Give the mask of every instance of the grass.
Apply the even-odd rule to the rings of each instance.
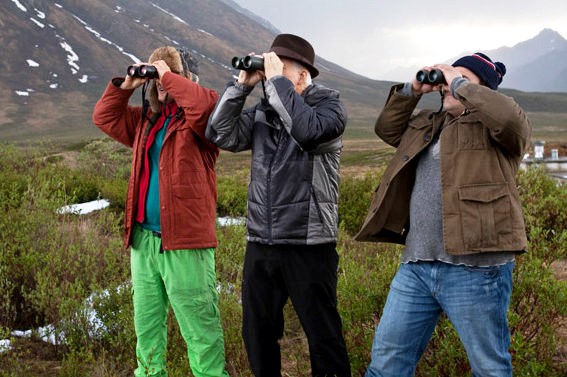
[[[122,220],[127,178],[129,174],[130,150],[105,138],[62,146],[45,143],[29,148],[0,146],[0,202],[5,214],[0,221],[0,338],[6,338],[14,328],[32,328],[50,323],[67,334],[67,343],[54,346],[47,345],[35,336],[29,339],[14,338],[14,350],[0,355],[0,377],[41,376],[61,376],[114,377],[131,375],[135,362],[134,356],[135,338],[132,327],[131,297],[128,289],[120,289],[129,279],[128,253],[122,250]],[[510,317],[513,339],[512,350],[517,375],[558,377],[567,372],[566,360],[557,351],[554,325],[567,316],[567,286],[554,278],[550,265],[567,257],[567,215],[564,210],[567,199],[566,186],[558,186],[540,170],[534,169],[520,174],[519,183],[530,240],[530,253],[518,260]],[[398,266],[401,247],[394,245],[356,242],[351,238],[364,218],[371,194],[394,149],[375,138],[361,139],[346,137],[342,155],[340,208],[341,230],[337,249],[340,255],[338,293],[339,308],[354,376],[361,375],[367,365],[375,325],[379,319],[391,279]],[[245,227],[218,228],[217,274],[221,287],[220,299],[227,358],[227,368],[232,376],[251,377],[240,333],[240,284],[245,243]],[[250,153],[221,152],[217,165],[219,189],[219,215],[242,215],[246,207],[246,187],[249,175]],[[447,321],[442,321],[421,363],[417,376],[461,376],[468,374],[468,364],[455,332]],[[286,328],[281,344],[285,374],[290,377],[307,376],[309,368],[307,342],[292,307],[289,303],[285,308]],[[184,344],[174,318],[169,315],[169,376],[190,375]],[[56,215],[54,209],[77,200],[92,200],[100,196],[111,199],[111,208],[86,216]],[[105,289],[109,294],[93,303],[109,332],[98,337],[88,336],[90,326],[83,308],[85,297]]]

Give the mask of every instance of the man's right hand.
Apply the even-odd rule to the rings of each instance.
[[[442,84],[435,85],[427,84],[421,82],[417,80],[415,74],[411,82],[412,84],[412,91],[415,95],[427,93],[434,91],[438,91],[442,88]],[[436,68],[434,67],[423,67],[422,70],[425,70],[430,71]]]
[[[126,90],[130,90],[135,89],[147,82],[148,78],[144,78],[129,76],[127,73],[124,80],[120,86],[121,89]],[[139,64],[135,64],[137,65],[148,64],[146,63],[141,63]]]
[[[237,81],[240,84],[248,86],[254,86],[264,78],[264,72],[262,71],[257,70],[253,71],[249,71],[241,70]],[[255,53],[251,53],[250,55],[255,55]]]

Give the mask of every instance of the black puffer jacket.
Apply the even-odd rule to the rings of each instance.
[[[342,146],[342,137],[347,119],[346,112],[340,100],[338,92],[319,85],[309,85],[301,96],[295,92],[292,83],[281,75],[265,82],[266,98],[253,107],[242,111],[246,98],[253,88],[232,82],[228,84],[209,120],[206,133],[208,139],[222,149],[234,152],[252,149],[251,179],[248,192],[248,211],[247,218],[248,240],[266,244],[318,244],[336,242],[338,223],[338,196],[340,153]]]

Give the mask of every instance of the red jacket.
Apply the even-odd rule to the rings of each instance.
[[[213,90],[205,88],[175,73],[168,72],[163,75],[161,82],[167,92],[171,95],[182,110],[178,116],[174,116],[168,126],[161,151],[159,166],[159,181],[161,216],[162,244],[163,250],[189,249],[215,247],[217,243],[215,224],[217,195],[215,165],[220,150],[205,138],[205,130],[209,116],[217,102],[218,94]],[[104,93],[95,106],[93,114],[93,122],[100,129],[114,139],[125,145],[133,148],[132,164],[126,203],[125,224],[125,247],[130,246],[132,230],[135,220],[143,154],[147,136],[148,121],[144,121],[142,127],[142,106],[134,107],[127,104],[134,91],[119,89],[121,79],[114,79],[107,87]]]

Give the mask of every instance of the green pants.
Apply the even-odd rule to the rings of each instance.
[[[167,376],[165,355],[167,347],[167,315],[170,303],[187,346],[189,360],[192,372],[197,377],[215,377],[228,376],[225,367],[224,341],[218,306],[218,294],[216,289],[215,257],[213,248],[187,250],[161,251],[161,238],[156,236],[150,231],[135,226],[131,250],[131,267],[135,331],[137,336],[136,353],[139,367],[135,371],[135,377],[150,376]]]

